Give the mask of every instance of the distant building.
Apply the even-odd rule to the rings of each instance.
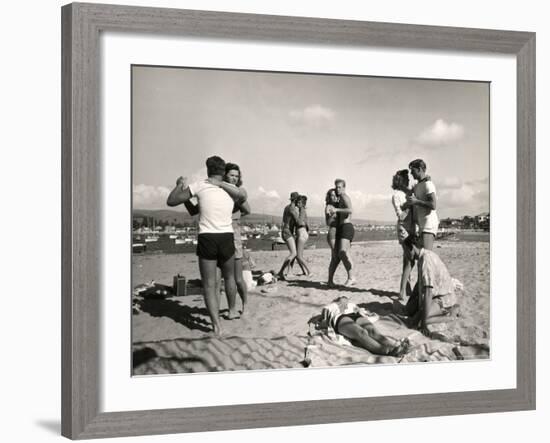
[[[491,215],[487,212],[485,213],[483,213],[476,216],[475,217],[477,223],[484,223],[488,221],[490,216]]]
[[[439,227],[445,229],[457,229],[462,227],[462,221],[458,219],[447,218],[442,220],[441,219]]]
[[[481,229],[488,231],[490,227],[490,214],[491,213],[487,212],[475,216],[475,221],[478,228]]]

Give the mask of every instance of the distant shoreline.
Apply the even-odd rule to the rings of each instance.
[[[191,244],[181,245],[175,245],[173,241],[165,234],[160,234],[159,242],[147,243],[147,248],[145,252],[134,253],[133,255],[176,254],[196,253],[196,246]],[[490,240],[490,232],[478,231],[463,231],[446,238],[436,240],[436,244],[444,244],[453,243],[458,241],[469,242],[477,242],[488,243]],[[375,234],[367,232],[358,234],[355,241],[351,245],[357,245],[381,242],[393,242],[397,243],[394,232],[379,232]],[[274,244],[273,240],[269,239],[258,239],[250,238],[244,243],[250,251],[277,251],[286,250],[286,245],[282,244]],[[324,249],[328,249],[328,245],[325,235],[310,236],[305,250]]]

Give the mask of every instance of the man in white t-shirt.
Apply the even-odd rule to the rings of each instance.
[[[419,232],[422,240],[422,248],[432,250],[434,241],[437,233],[439,222],[436,210],[437,201],[436,194],[436,189],[434,184],[426,173],[426,163],[421,159],[416,159],[409,163],[409,168],[413,177],[417,182],[413,189],[413,194],[407,198],[406,207],[412,207],[414,219],[419,228]]]
[[[219,317],[219,303],[216,291],[216,267],[220,267],[224,279],[229,311],[228,318],[233,319],[239,317],[236,308],[236,287],[234,275],[234,256],[235,252],[232,223],[232,214],[235,201],[241,200],[245,191],[222,180],[225,170],[225,161],[216,155],[206,160],[208,180],[193,183],[184,188],[184,181],[182,177],[178,178],[176,186],[167,199],[167,206],[176,206],[186,202],[194,197],[198,200],[199,214],[199,231],[197,249],[197,254],[199,258],[199,269],[204,290],[207,309],[211,318],[214,333],[218,335],[222,333]]]

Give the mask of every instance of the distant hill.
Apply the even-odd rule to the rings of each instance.
[[[145,217],[154,218],[157,222],[159,221],[171,223],[180,223],[180,224],[193,222],[196,217],[192,217],[186,212],[164,209],[155,210],[135,209],[133,212],[133,218],[147,218]],[[252,213],[243,218],[242,222],[246,224],[255,224],[270,223],[281,224],[282,220],[282,217],[273,215]],[[354,223],[359,224],[386,225],[394,222],[389,222],[360,219],[354,219]],[[323,226],[326,223],[324,217],[312,216],[308,216],[309,223],[313,225],[319,225]]]

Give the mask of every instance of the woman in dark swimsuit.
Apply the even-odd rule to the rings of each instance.
[[[308,221],[306,209],[307,197],[302,194],[297,201],[297,205],[299,213],[296,229],[296,247],[297,251],[296,255],[296,259],[304,275],[310,276],[311,272],[306,263],[303,255],[306,243],[309,237],[308,231],[309,231]]]
[[[331,254],[334,255],[335,253],[336,241],[336,232],[338,224],[337,214],[331,210],[337,207],[339,199],[334,188],[330,188],[327,192],[325,200],[325,215],[326,223],[328,227],[327,241],[331,249]]]
[[[290,195],[290,204],[286,206],[283,213],[281,237],[284,240],[289,251],[289,255],[285,259],[277,275],[280,280],[285,280],[287,273],[291,267],[291,262],[293,262],[296,257],[297,252],[296,249],[295,228],[299,216],[299,212],[296,203],[299,197],[298,192],[292,192]]]

